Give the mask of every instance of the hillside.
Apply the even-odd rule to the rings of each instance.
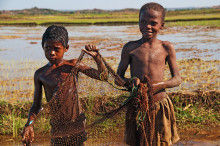
[[[34,7],[34,8],[29,9],[17,10],[6,10],[0,11],[2,15],[3,14],[11,14],[15,15],[22,14],[41,15],[62,14],[74,14],[72,13],[81,14],[86,14],[90,13],[92,14],[109,13],[115,13],[113,12],[120,13],[131,13],[135,12],[136,13],[140,10],[136,9],[128,9],[114,10],[110,10],[94,9],[90,9],[71,11],[62,11],[50,9],[46,9]]]
[[[35,7],[30,9],[16,10],[6,10],[0,11],[2,15],[3,14],[11,14],[15,15],[20,14],[29,14],[33,15],[35,15],[33,14],[40,15],[38,14],[43,15],[57,14],[66,13],[61,11],[50,9],[44,9]]]

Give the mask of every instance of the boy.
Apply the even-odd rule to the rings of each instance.
[[[144,80],[144,76],[148,76],[151,80],[154,94],[153,95],[153,104],[155,115],[155,127],[153,141],[152,145],[171,145],[179,140],[179,137],[177,133],[176,124],[172,102],[170,100],[165,91],[165,88],[169,88],[178,86],[181,82],[180,74],[177,66],[176,59],[175,50],[173,46],[170,42],[166,41],[162,41],[157,39],[157,35],[160,29],[164,27],[165,10],[162,6],[156,3],[147,3],[141,7],[139,14],[139,28],[142,35],[142,39],[135,41],[131,41],[124,45],[121,56],[121,60],[119,64],[117,72],[127,83],[131,81],[132,85],[137,86]],[[145,145],[140,143],[140,136],[137,131],[135,107],[133,105],[129,105],[126,115],[126,123],[125,138],[125,142],[130,145]],[[168,63],[172,77],[169,81],[164,81],[164,71],[166,62]],[[129,64],[130,66],[131,79],[125,78],[124,76]]]
[[[100,59],[100,55],[98,55],[96,46],[90,45],[85,46],[86,50],[83,51],[93,57],[97,64],[98,70],[91,68],[86,65],[81,63],[77,63],[77,59],[67,60],[63,59],[64,53],[68,51],[69,47],[68,42],[68,32],[64,27],[52,25],[48,27],[43,35],[42,40],[42,45],[45,55],[49,62],[49,63],[44,66],[36,71],[34,77],[34,83],[35,87],[34,96],[34,101],[29,113],[27,124],[26,124],[22,134],[22,141],[25,145],[29,145],[34,139],[33,123],[34,123],[36,119],[36,115],[40,112],[41,108],[42,100],[42,87],[44,87],[47,102],[49,102],[49,105],[51,117],[50,123],[51,125],[51,133],[52,137],[51,142],[52,145],[83,145],[83,143],[86,139],[86,133],[84,129],[85,120],[85,116],[82,112],[78,98],[77,87],[77,74],[79,70],[81,72],[92,78],[98,79],[101,72],[105,71],[105,68]],[[70,78],[69,76],[72,70],[77,68],[78,69],[76,74],[73,74]]]

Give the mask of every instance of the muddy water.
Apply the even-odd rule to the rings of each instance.
[[[138,28],[138,25],[126,25],[124,26],[68,26],[66,27],[69,33],[70,39],[70,51],[66,54],[65,58],[75,58],[79,56],[80,51],[84,46],[85,44],[92,43],[96,44],[101,51],[104,57],[109,56],[120,57],[121,49],[124,44],[129,41],[134,40],[140,39],[141,35]],[[219,48],[220,46],[220,29],[212,29],[208,30],[202,27],[198,28],[188,28],[174,27],[162,30],[158,37],[160,39],[165,41],[169,41],[173,43],[177,51],[177,59],[188,58],[195,58],[216,59],[220,58]],[[45,60],[44,54],[41,45],[41,38],[46,28],[42,26],[32,27],[8,27],[2,26],[0,29],[0,60],[36,60],[40,61]]]
[[[112,140],[114,139],[107,140],[103,138],[98,138],[98,141],[96,138],[96,141],[88,139],[89,140],[85,142],[85,146],[128,146],[123,141],[123,137],[119,137],[119,138]],[[216,141],[180,141],[173,145],[174,146],[219,146],[220,144],[220,140]],[[22,144],[20,140],[18,139],[14,139],[8,136],[0,136],[0,145],[3,146],[22,146]],[[32,145],[35,146],[40,146],[38,145],[45,146],[49,146],[50,144],[50,139],[46,137],[36,137],[36,139],[33,143]]]
[[[10,94],[16,90],[25,96],[20,98],[24,99],[31,97],[33,88],[32,80],[35,70],[41,67],[47,63],[41,44],[41,38],[47,26],[25,27],[10,27],[2,26],[0,29],[0,77],[1,89],[5,93],[10,90]],[[113,57],[117,60],[111,62],[111,66],[116,70],[123,45],[129,41],[140,39],[141,35],[139,31],[138,25],[123,25],[121,26],[66,26],[69,34],[69,40],[70,48],[68,52],[66,53],[64,58],[68,59],[77,58],[85,45],[89,43],[97,45],[103,57]],[[177,60],[196,58],[213,61],[215,60],[219,60],[220,56],[220,29],[208,29],[205,27],[174,27],[163,29],[158,36],[159,39],[172,42],[176,48]],[[182,77],[186,76],[180,87],[170,89],[167,91],[188,90],[191,85],[195,86],[189,90],[193,91],[199,89],[218,90],[220,80],[218,75],[219,73],[219,62],[208,62],[203,65],[202,64],[190,66],[185,62],[181,64],[182,69]],[[205,72],[211,72],[213,76],[204,81],[204,75],[200,74],[201,71]],[[192,70],[190,76],[195,76],[194,71],[195,69],[197,77],[188,79],[188,75],[186,70]],[[11,95],[7,95],[6,99],[14,98],[15,94]],[[211,85],[204,85],[208,79]],[[170,77],[168,74],[166,78]]]
[[[172,146],[219,146],[220,144],[220,136],[219,125],[218,127],[212,128],[211,127],[208,131],[204,131],[194,130],[189,130],[179,131],[179,134],[181,139],[175,144]],[[120,131],[112,133],[110,132],[95,136],[89,136],[87,141],[85,142],[85,146],[127,146],[124,142],[124,130],[123,128],[121,129],[117,129]],[[21,140],[21,136],[20,136],[16,139],[12,138],[12,136],[4,136],[0,135],[0,145],[3,146],[7,145],[14,146],[20,146],[22,145]],[[33,146],[36,146],[40,145],[49,146],[50,144],[50,137],[51,136],[42,134],[43,135],[35,135],[35,141],[33,142]]]

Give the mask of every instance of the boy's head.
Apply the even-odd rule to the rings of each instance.
[[[139,18],[141,14],[141,13],[146,11],[152,9],[154,10],[162,13],[162,22],[164,22],[165,16],[165,11],[164,7],[157,3],[151,2],[149,3],[148,3],[142,6],[139,12]]]
[[[42,40],[42,46],[44,46],[44,43],[49,40],[57,41],[61,43],[62,43],[63,47],[66,48],[68,44],[68,33],[65,27],[61,26],[52,25],[48,27],[43,35]]]
[[[146,39],[147,40],[156,38],[159,31],[161,29],[165,26],[164,25],[165,9],[159,4],[155,3],[148,3],[144,5],[143,5],[140,10],[139,15],[139,27],[142,34],[142,37]]]
[[[42,47],[43,47],[46,58],[48,59],[51,64],[58,64],[62,62],[63,56],[65,52],[69,49],[68,40],[68,33],[66,29],[62,26],[60,26],[52,25],[48,27],[43,35],[42,40]]]

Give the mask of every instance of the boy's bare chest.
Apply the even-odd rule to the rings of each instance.
[[[157,64],[164,63],[167,55],[167,52],[162,48],[145,48],[141,47],[136,49],[131,52],[130,53],[131,58],[133,62],[142,63],[152,63]]]
[[[49,72],[51,73],[46,73],[41,76],[40,79],[42,82],[45,88],[51,89],[52,90],[58,86],[60,84],[66,80],[66,79],[69,75],[69,73],[63,72]]]

